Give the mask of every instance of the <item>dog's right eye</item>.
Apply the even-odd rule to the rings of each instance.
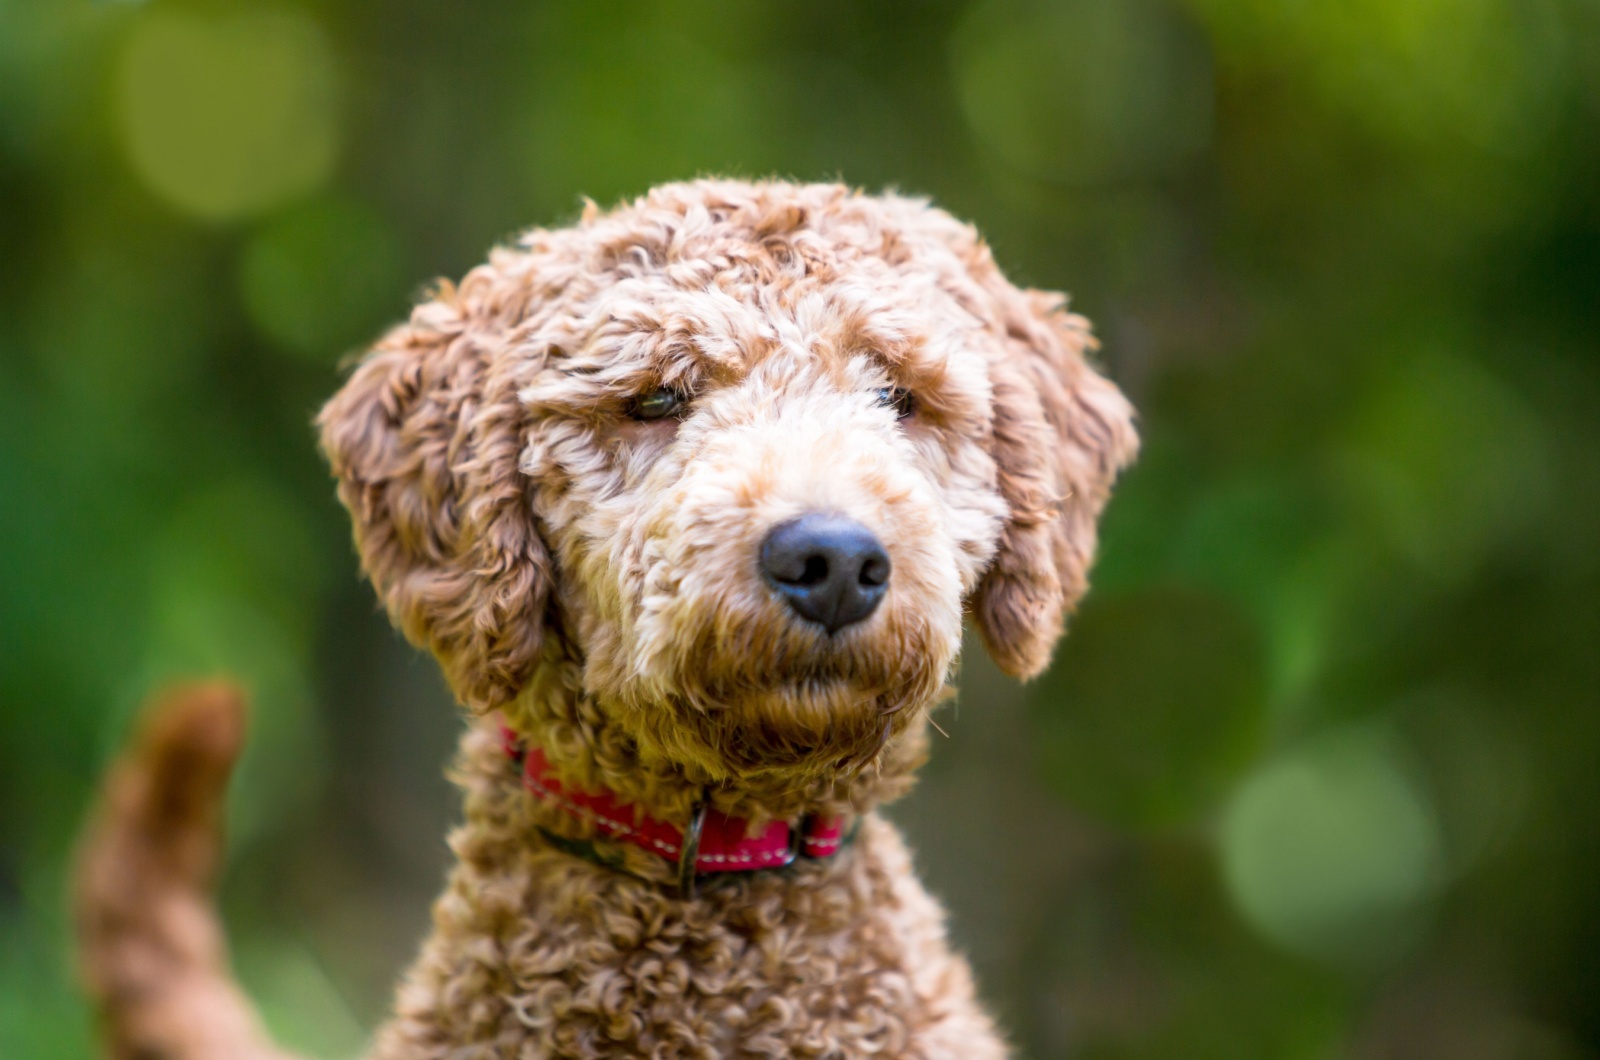
[[[647,421],[664,419],[678,414],[686,403],[686,398],[679,392],[667,387],[661,387],[636,396],[629,402],[627,413],[633,419]]]
[[[876,395],[879,404],[894,409],[898,418],[903,420],[913,415],[916,410],[916,401],[914,396],[910,391],[900,388],[886,387],[878,390]]]

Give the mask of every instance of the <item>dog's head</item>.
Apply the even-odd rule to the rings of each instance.
[[[1128,402],[1084,361],[1090,333],[1057,297],[1007,283],[973,229],[915,199],[863,196],[840,186],[705,182],[662,187],[634,203],[560,231],[535,231],[423,305],[377,345],[322,413],[323,443],[349,509],[364,567],[397,624],[438,657],[458,698],[477,712],[501,707],[529,685],[540,666],[563,665],[638,747],[718,778],[769,770],[842,768],[865,761],[940,692],[956,656],[967,610],[1000,667],[1022,678],[1042,671],[1085,582],[1108,489],[1137,446]]]

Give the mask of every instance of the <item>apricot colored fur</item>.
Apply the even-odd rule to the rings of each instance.
[[[945,696],[967,613],[1000,666],[1021,678],[1040,673],[1087,581],[1101,508],[1137,445],[1129,404],[1088,362],[1089,328],[1058,296],[1012,287],[973,230],[917,199],[860,194],[842,186],[705,181],[665,186],[605,214],[591,206],[572,228],[533,231],[427,301],[367,355],[318,420],[366,573],[398,626],[435,655],[472,718],[457,765],[467,816],[450,841],[459,859],[423,950],[371,1055],[384,1060],[479,1057],[993,1057],[1006,1049],[975,999],[966,963],[946,947],[942,912],[916,881],[898,834],[874,809],[905,791],[925,755],[927,713]],[[757,823],[814,812],[861,814],[860,836],[839,855],[779,872],[708,878],[693,900],[673,892],[674,867],[526,794],[494,733],[501,718],[546,752],[563,784],[611,790],[662,818],[683,822],[698,798]],[[756,552],[770,527],[810,509],[845,514],[873,530],[893,560],[888,593],[872,618],[829,635],[793,616],[758,575]],[[683,418],[643,423],[626,415],[634,397],[666,385],[689,399]],[[86,933],[86,959],[103,998],[120,996],[99,932]],[[590,841],[629,871],[608,870],[556,848],[541,831]],[[214,949],[185,972],[232,999]],[[129,837],[112,830],[89,844],[85,880]],[[903,421],[878,396],[888,386],[915,394],[916,413]],[[199,876],[150,871],[150,885],[190,894]],[[136,1005],[107,1004],[113,1038],[141,1017]],[[159,786],[162,757],[145,755],[123,768]],[[96,924],[105,889],[85,886],[84,924]],[[156,1056],[254,1056],[193,1045]],[[182,818],[209,836],[207,817]]]
[[[210,887],[218,862],[220,798],[244,733],[244,704],[232,688],[220,684],[194,686],[157,698],[130,750],[106,778],[101,804],[85,835],[76,875],[75,907],[85,984],[100,1009],[110,1055],[120,1060],[178,1057],[290,1060],[264,1040],[248,1002],[231,983],[222,931],[213,911]]]

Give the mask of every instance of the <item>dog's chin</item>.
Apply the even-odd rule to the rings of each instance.
[[[732,772],[746,774],[778,770],[847,774],[868,766],[895,735],[914,721],[939,695],[944,683],[944,668],[925,655],[908,665],[908,659],[884,660],[882,665],[842,665],[839,658],[822,658],[807,666],[803,661],[768,674],[761,680],[723,684],[713,679],[698,689],[705,698],[689,707],[708,744]]]
[[[734,772],[753,773],[787,769],[791,770],[852,772],[872,761],[895,732],[916,714],[919,705],[902,690],[863,687],[847,679],[821,675],[812,677],[791,678],[765,689],[753,689],[728,701],[720,716],[710,717],[707,734],[719,756]]]
[[[844,779],[871,765],[892,739],[914,723],[943,690],[943,673],[931,670],[900,674],[896,680],[866,680],[826,672],[771,675],[767,681],[724,684],[713,680],[682,690],[667,703],[636,704],[630,713],[644,731],[637,734],[671,760],[696,763],[710,775],[725,778],[791,776],[797,780],[829,776]]]

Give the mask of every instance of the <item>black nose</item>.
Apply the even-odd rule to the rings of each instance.
[[[760,566],[765,576],[795,613],[826,628],[829,634],[871,615],[884,595],[891,571],[889,556],[869,528],[843,516],[818,513],[808,513],[772,528],[760,548]]]

